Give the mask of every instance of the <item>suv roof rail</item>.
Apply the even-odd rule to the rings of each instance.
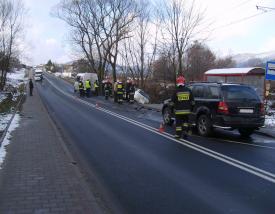
[[[219,81],[221,82],[213,81],[191,81],[189,82],[190,84],[197,83],[203,83],[218,84],[228,84],[243,85],[247,85],[249,84],[243,83],[229,82],[225,82]]]
[[[227,82],[224,84],[232,84],[245,85],[249,85],[245,83],[240,83],[232,82]]]
[[[206,81],[191,81],[188,83],[208,83],[221,84],[225,82],[219,82],[215,81],[217,82],[213,81],[214,82]]]

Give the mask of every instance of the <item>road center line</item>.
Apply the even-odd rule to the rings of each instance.
[[[174,138],[172,134],[166,133],[162,133],[158,132],[158,129],[134,120],[130,118],[124,116],[103,108],[102,107],[98,107],[95,105],[79,98],[69,94],[65,92],[56,86],[54,85],[52,81],[45,77],[46,80],[57,90],[61,93],[68,97],[72,98],[74,100],[91,107],[98,110],[106,113],[113,116],[135,125],[168,139],[187,147],[192,149],[218,160],[240,169],[249,173],[257,176],[265,180],[275,183],[275,174],[245,163],[238,160],[222,154],[215,151],[199,145],[195,144],[190,141],[182,139],[178,140]]]

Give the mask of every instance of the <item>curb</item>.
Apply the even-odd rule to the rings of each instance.
[[[255,133],[259,135],[265,136],[273,138],[275,138],[275,136],[271,134],[260,131],[261,130],[256,130]]]

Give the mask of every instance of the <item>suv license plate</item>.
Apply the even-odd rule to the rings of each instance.
[[[240,109],[240,113],[253,113],[253,109]]]

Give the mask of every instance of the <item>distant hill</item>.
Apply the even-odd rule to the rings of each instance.
[[[260,53],[258,54],[248,53],[233,55],[232,58],[236,63],[236,66],[239,67],[248,67],[253,66],[251,67],[257,66],[261,66],[259,67],[265,66],[266,62],[269,61],[275,61],[275,51],[273,52]]]

